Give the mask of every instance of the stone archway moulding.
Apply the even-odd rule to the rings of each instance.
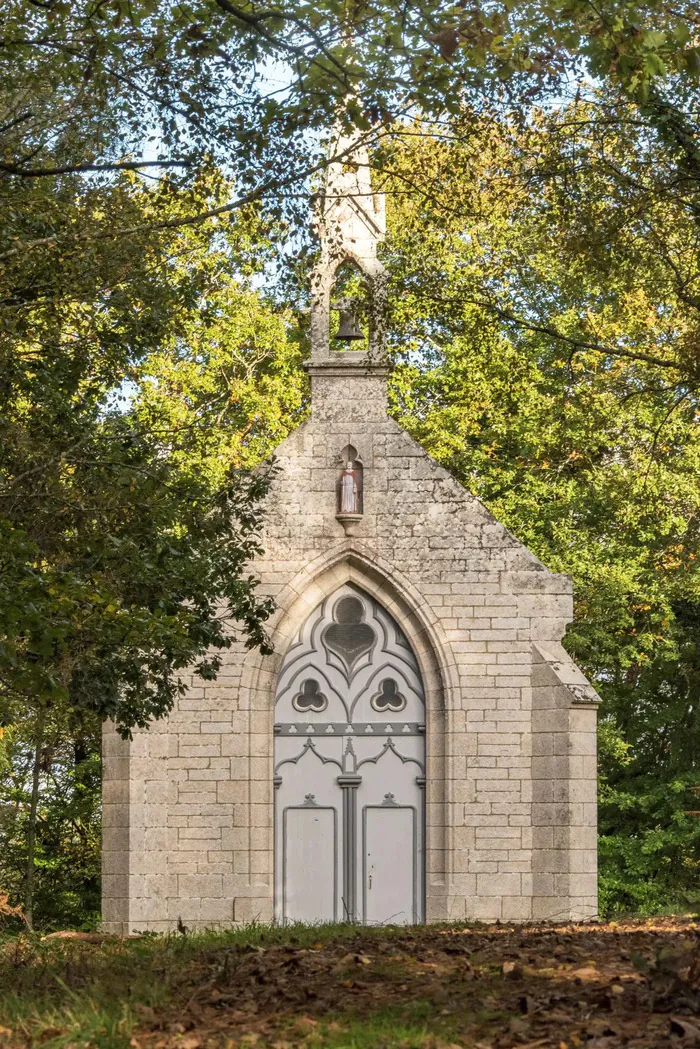
[[[270,700],[271,705],[278,673],[288,647],[300,627],[317,605],[345,583],[354,583],[377,599],[397,620],[411,642],[418,660],[425,686],[433,694],[433,707],[447,714],[458,705],[453,702],[459,696],[459,682],[453,655],[438,618],[422,594],[409,580],[359,540],[344,540],[310,562],[287,584],[275,598],[277,609],[271,620],[270,637],[274,650],[271,656],[263,656],[257,651],[251,652],[245,661],[242,688],[255,691],[271,689]]]
[[[310,613],[325,599],[346,583],[354,584],[371,595],[395,617],[411,644],[420,668],[426,695],[426,918],[435,920],[447,917],[444,903],[451,865],[449,861],[451,854],[447,816],[450,797],[449,751],[447,739],[452,727],[451,711],[460,709],[460,693],[454,658],[437,617],[424,597],[402,574],[384,563],[373,551],[357,540],[346,540],[313,560],[287,584],[276,598],[277,608],[269,632],[275,651],[268,657],[252,651],[244,663],[240,697],[247,703],[251,719],[255,721],[265,742],[262,754],[260,734],[255,756],[264,759],[269,766],[269,782],[272,787],[274,738],[274,699],[278,673],[290,643]],[[261,805],[251,806],[251,830],[257,821]],[[270,831],[269,847],[272,851],[271,819],[265,817],[264,824]],[[269,800],[271,813],[272,793],[270,789]]]

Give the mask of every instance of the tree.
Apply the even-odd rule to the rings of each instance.
[[[131,367],[127,401],[107,412],[99,398],[79,423],[81,470],[72,444],[62,454],[69,481],[56,484],[55,460],[42,460],[66,438],[56,418],[42,421],[47,443],[37,448],[31,484],[42,483],[31,507],[22,494],[26,529],[41,523],[41,534],[70,556],[71,573],[79,569],[89,592],[77,588],[66,570],[53,584],[55,604],[47,602],[45,575],[38,577],[36,560],[27,562],[38,624],[52,631],[53,646],[36,667],[30,660],[24,695],[17,686],[3,690],[5,766],[0,793],[0,882],[43,926],[94,923],[99,907],[99,781],[100,717],[112,712],[124,726],[160,715],[180,686],[178,672],[204,643],[228,643],[230,608],[212,607],[224,594],[223,585],[235,590],[238,610],[254,599],[249,583],[238,575],[239,558],[251,554],[254,540],[227,530],[225,510],[232,481],[240,488],[240,471],[262,463],[305,411],[306,380],[299,366],[300,346],[294,335],[294,319],[250,290],[240,273],[253,265],[239,253],[234,256],[240,279],[233,280],[229,248],[216,257],[195,244],[175,258],[175,285],[187,287],[187,270],[196,271],[199,291],[189,307],[176,297],[156,345]],[[46,694],[43,681],[61,652],[76,669],[64,693]],[[192,594],[198,595],[200,639],[182,613],[189,615]],[[26,622],[25,596],[7,585],[19,621]],[[128,454],[114,440],[126,436],[142,449]],[[45,531],[52,506],[58,513],[60,527]],[[18,652],[14,670],[27,669],[28,652]],[[29,448],[25,416],[15,430]],[[81,517],[62,505],[81,502]],[[151,662],[136,665],[134,646],[143,661],[149,653]],[[267,605],[252,605],[258,621]],[[54,568],[42,558],[44,574]],[[129,606],[121,596],[131,587]],[[264,243],[255,242],[264,262]],[[92,375],[94,357],[85,364]]]
[[[207,154],[233,174],[239,197],[219,206],[230,210],[246,200],[273,197],[273,208],[290,204],[283,190],[301,187],[304,179],[322,161],[313,129],[328,128],[338,113],[365,129],[417,108],[436,118],[461,111],[465,100],[526,99],[561,93],[568,82],[586,76],[604,80],[610,89],[647,103],[652,118],[672,132],[691,161],[691,142],[681,128],[684,111],[675,100],[700,71],[697,10],[688,2],[665,8],[650,0],[620,6],[609,1],[593,8],[580,0],[470,5],[421,0],[399,7],[391,0],[310,3],[304,0],[263,8],[246,0],[193,0],[175,5],[163,0],[8,0],[1,15],[0,80],[5,111],[0,126],[3,142],[2,170],[20,179],[49,180],[67,171],[97,172],[173,165],[187,177]],[[8,253],[21,253],[57,238],[78,241],[117,234],[130,227],[79,230],[60,222],[56,228],[22,238]],[[154,154],[143,156],[144,137],[157,144]],[[673,102],[668,101],[667,79],[673,77]],[[192,212],[166,221],[188,221],[198,213]]]
[[[586,123],[584,104],[546,116],[536,113],[526,129],[485,114],[471,122],[469,136],[428,127],[433,135],[407,135],[386,166],[392,170],[387,257],[393,280],[393,409],[399,421],[552,569],[574,575],[576,619],[564,642],[602,694],[602,899],[607,911],[692,903],[700,858],[700,824],[684,812],[698,807],[688,788],[700,782],[697,634],[700,611],[700,453],[697,386],[687,378],[693,363],[682,356],[697,344],[699,318],[684,292],[699,277],[694,217],[664,195],[627,195],[630,174],[650,163],[663,170],[667,146],[620,132],[618,123],[601,144],[597,122]]]
[[[55,708],[45,721],[38,764],[35,758],[36,710],[17,707],[12,724],[4,731],[0,786],[0,883],[13,897],[28,905],[24,911],[30,927],[36,919],[43,927],[58,925],[93,926],[99,915],[100,901],[100,725],[98,717],[85,717]],[[32,806],[32,781],[36,772],[40,788],[38,801]],[[27,885],[28,868],[31,872],[31,885]]]
[[[42,704],[61,700],[116,720],[123,732],[167,711],[180,687],[176,672],[196,660],[196,671],[206,677],[216,673],[217,659],[209,650],[230,645],[227,623],[237,619],[251,644],[265,645],[263,626],[270,604],[255,599],[254,584],[241,573],[256,548],[254,502],[265,490],[265,478],[238,474],[229,460],[213,479],[193,467],[195,442],[190,459],[161,419],[146,420],[120,410],[113,394],[144,358],[184,329],[236,258],[223,252],[202,255],[195,234],[124,244],[121,252],[102,250],[42,278],[51,284],[51,295],[40,292],[18,306],[1,342],[3,411],[1,425],[0,504],[4,567],[0,592],[0,694],[40,697]],[[166,190],[128,194],[120,188],[98,196],[100,206],[142,212],[160,204]]]
[[[0,716],[5,726],[21,724],[18,760],[31,762],[28,772],[19,775],[17,792],[28,791],[16,823],[27,832],[24,890],[27,916],[32,917],[36,863],[46,847],[46,752],[55,748],[59,726],[112,718],[124,735],[166,713],[183,687],[184,669],[209,679],[217,674],[220,652],[239,634],[251,645],[267,648],[264,625],[271,603],[256,596],[255,581],[244,569],[257,550],[258,501],[267,488],[267,473],[245,471],[251,460],[224,444],[214,447],[196,410],[186,421],[173,415],[171,402],[151,396],[147,410],[135,411],[127,400],[146,380],[147,358],[165,382],[166,360],[183,362],[192,342],[204,351],[204,331],[218,327],[234,354],[263,335],[269,354],[287,346],[285,329],[245,287],[251,272],[266,262],[266,231],[253,213],[218,228],[219,250],[212,251],[207,236],[188,229],[153,233],[114,247],[101,244],[55,268],[35,267],[27,295],[5,310],[10,321],[0,338],[2,413],[0,417]],[[151,191],[129,175],[112,187],[87,190],[74,175],[61,194],[65,208],[109,210],[115,221],[147,221],[153,210],[183,205],[176,190],[164,184]],[[197,188],[203,197],[215,199],[222,186],[213,173]],[[243,322],[236,342],[231,317],[238,310]],[[231,413],[244,414],[232,389]],[[298,408],[290,387],[285,402]]]
[[[135,417],[149,430],[160,426],[176,437],[173,451],[185,469],[205,472],[212,484],[219,484],[232,465],[237,469],[258,468],[303,417],[307,407],[307,384],[301,365],[305,347],[297,316],[287,308],[269,303],[262,295],[226,279],[208,295],[206,311],[199,311],[189,319],[187,328],[176,333],[170,343],[149,354],[140,366],[132,409]]]

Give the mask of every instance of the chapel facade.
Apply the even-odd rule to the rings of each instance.
[[[195,679],[170,716],[125,743],[107,726],[103,746],[103,922],[110,932],[222,927],[254,921],[352,921],[370,923],[476,920],[586,919],[596,915],[596,694],[560,642],[572,615],[571,580],[548,570],[446,471],[436,464],[387,414],[384,320],[385,274],[376,249],[384,234],[384,198],[372,192],[368,154],[359,142],[336,135],[324,193],[316,204],[321,257],[312,279],[311,417],[275,451],[279,470],[266,501],[262,554],[251,567],[277,606],[270,624],[272,656],[234,644],[215,683]],[[353,302],[334,293],[339,267],[356,266],[368,289],[367,340],[353,315]],[[339,332],[331,336],[332,310],[340,312]]]

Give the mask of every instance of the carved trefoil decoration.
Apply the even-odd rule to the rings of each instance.
[[[386,678],[380,682],[380,690],[371,698],[371,705],[373,709],[379,712],[386,712],[390,711],[397,712],[403,709],[406,705],[406,699],[398,689],[396,681],[392,678]]]
[[[365,607],[360,599],[351,595],[345,595],[336,602],[332,610],[333,622],[325,628],[322,634],[322,643],[326,651],[326,658],[329,663],[337,665],[350,683],[357,671],[370,663],[373,650],[377,642],[375,630],[365,621]]]
[[[328,704],[326,696],[320,691],[318,682],[312,678],[302,681],[301,691],[297,694],[293,700],[293,705],[296,710],[302,712],[312,710],[316,712],[320,712],[326,708]]]

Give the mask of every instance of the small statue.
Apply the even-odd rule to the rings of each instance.
[[[341,475],[340,494],[340,513],[345,514],[359,514],[359,507],[357,475],[352,461],[348,461]]]

